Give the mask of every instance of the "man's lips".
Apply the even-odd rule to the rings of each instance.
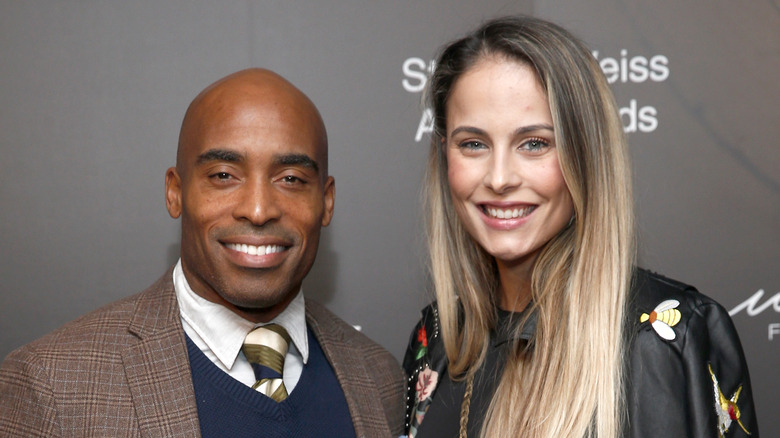
[[[251,255],[264,255],[281,252],[287,249],[287,246],[277,245],[254,245],[248,244],[230,243],[226,243],[225,246],[229,249]]]
[[[245,235],[227,237],[219,240],[225,250],[228,257],[234,264],[247,268],[271,268],[279,265],[284,261],[288,252],[293,245],[291,240],[278,236],[268,236]]]

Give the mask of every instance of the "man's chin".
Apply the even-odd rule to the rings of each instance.
[[[256,289],[250,293],[238,294],[228,297],[223,296],[232,306],[234,311],[240,316],[250,320],[254,320],[272,315],[269,319],[271,319],[283,311],[296,295],[298,291],[297,289],[288,291],[278,291],[258,292]]]

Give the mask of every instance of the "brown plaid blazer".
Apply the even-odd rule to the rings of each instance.
[[[200,437],[200,431],[184,333],[172,282],[172,269],[147,290],[90,313],[35,341],[12,352],[0,366],[0,436],[85,437]],[[403,427],[403,373],[397,362],[389,353],[315,302],[306,300],[307,322],[321,345],[343,389],[358,437],[399,436]]]

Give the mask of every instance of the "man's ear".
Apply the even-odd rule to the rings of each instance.
[[[181,179],[175,167],[171,167],[167,169],[165,177],[165,191],[166,207],[171,217],[175,219],[181,216],[182,208],[182,192]]]
[[[328,226],[333,216],[333,212],[335,199],[335,181],[332,176],[328,176],[326,180],[323,194],[324,198],[324,210],[321,224],[324,227]]]

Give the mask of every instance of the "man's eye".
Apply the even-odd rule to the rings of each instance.
[[[210,178],[215,179],[221,181],[226,181],[232,178],[232,174],[225,172],[218,172],[211,175],[210,174]]]
[[[291,175],[287,175],[282,178],[283,182],[291,184],[301,183],[305,182],[303,180],[295,176]]]

